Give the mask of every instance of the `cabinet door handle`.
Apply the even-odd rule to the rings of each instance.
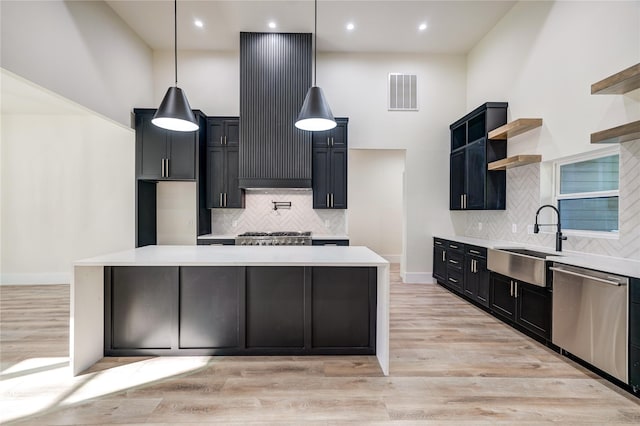
[[[335,138],[331,137],[331,146],[334,146],[334,139]]]
[[[331,138],[327,137],[327,146],[330,146],[330,139]]]
[[[165,160],[163,157],[161,160],[161,177],[165,178]]]
[[[223,137],[221,134],[220,139],[220,145],[221,145],[225,144],[223,142]]]
[[[513,280],[510,280],[510,296],[513,297]]]
[[[222,207],[223,207],[223,195],[221,192],[219,195],[219,206]]]
[[[329,194],[331,195],[331,207],[334,207],[334,195],[333,193]]]
[[[516,281],[515,281],[514,286],[514,296],[517,300],[518,296],[518,289],[517,291],[518,286],[518,282]]]
[[[330,207],[329,197],[329,193],[327,193],[326,196],[326,206],[329,207]]]
[[[476,267],[476,262],[473,258],[471,261],[471,272],[475,273],[477,272]]]
[[[446,252],[444,251],[442,251],[442,261],[445,262],[446,262],[445,255],[446,257]]]
[[[228,197],[227,199],[228,194],[226,193],[224,193],[224,202],[226,208],[228,204]]]
[[[224,144],[227,145],[228,145],[227,137],[225,134],[224,139]]]
[[[170,161],[167,157],[166,162],[166,172],[165,177],[170,177]]]

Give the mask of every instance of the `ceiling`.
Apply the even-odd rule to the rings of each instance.
[[[430,1],[418,0],[408,1],[320,0],[318,4],[318,50],[342,52],[409,52],[463,54],[468,52],[510,9],[517,2],[476,0],[468,1]],[[212,1],[197,1],[179,0],[178,5],[178,48],[182,50],[212,50],[235,51],[239,49],[239,32],[314,32],[314,4],[312,0]],[[173,0],[112,0],[105,2],[154,50],[173,49]],[[198,28],[193,24],[196,19],[202,20],[203,28]],[[345,28],[350,21],[356,27],[350,31]],[[278,26],[274,30],[268,27],[270,20]],[[421,31],[417,27],[426,22],[427,28]]]

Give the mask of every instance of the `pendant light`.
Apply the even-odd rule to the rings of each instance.
[[[328,130],[336,127],[336,123],[328,103],[325,98],[322,89],[316,85],[317,73],[317,0],[313,0],[315,9],[314,14],[314,79],[313,86],[309,88],[295,125],[298,129],[309,131],[319,131]]]
[[[161,103],[152,120],[153,124],[164,129],[176,131],[193,131],[198,130],[199,126],[189,104],[185,94],[177,85],[177,0],[174,0],[174,60],[175,86],[168,89]]]

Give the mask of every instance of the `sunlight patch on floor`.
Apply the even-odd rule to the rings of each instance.
[[[205,366],[211,361],[211,357],[203,356],[191,356],[189,357],[157,357],[134,362],[95,372],[73,377],[67,358],[33,358],[22,361],[4,370],[0,376],[0,423],[28,416],[61,406],[66,406],[145,385],[160,380],[194,371]]]

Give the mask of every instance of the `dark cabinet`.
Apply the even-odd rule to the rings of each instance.
[[[178,296],[178,267],[112,267],[107,274],[105,289],[107,298],[111,302],[105,312],[110,329],[105,336],[109,347],[116,349],[170,349],[176,345],[173,327],[178,310],[176,301]]]
[[[197,241],[197,245],[235,245],[235,239],[229,238],[199,238]]]
[[[446,241],[434,237],[433,271],[433,276],[437,281],[441,283],[445,283],[447,276],[446,244]]]
[[[506,140],[488,140],[488,132],[507,123],[507,103],[490,102],[479,107],[451,125],[450,188],[450,210],[505,210],[506,174],[505,170],[487,171],[488,163],[505,158],[507,153]]]
[[[311,322],[312,326],[311,335],[311,347],[318,348],[358,347],[360,348],[375,347],[375,317],[376,313],[372,311],[371,301],[376,300],[376,287],[370,278],[370,274],[375,273],[368,268],[348,267],[316,267],[312,269]]]
[[[491,287],[490,302],[492,311],[496,314],[517,324],[535,334],[548,340],[551,336],[551,292],[547,289],[519,281],[494,273],[491,277]]]
[[[452,241],[447,241],[446,263],[447,267],[447,276],[445,281],[445,285],[457,293],[462,294],[463,290],[464,272],[463,268],[464,264],[464,245],[460,243]]]
[[[272,266],[268,267],[228,266],[104,267],[104,334],[104,355],[109,356],[163,355],[263,355],[346,354],[355,355],[376,354],[377,267],[354,267]]]
[[[244,326],[244,318],[241,311],[242,304],[240,302],[244,297],[244,288],[241,284],[244,279],[244,269],[240,267],[180,267],[179,318],[179,348],[235,348],[242,345],[240,331]]]
[[[489,307],[489,289],[490,283],[489,276],[489,272],[487,268],[486,253],[486,248],[473,246],[465,245],[465,270],[464,283],[463,287],[465,296],[473,300],[486,307]]]
[[[312,239],[312,245],[315,246],[349,246],[349,240],[347,239],[334,239],[328,238],[330,239]]]
[[[348,158],[347,141],[347,118],[337,118],[337,127],[331,130],[320,132],[314,132],[312,136],[312,173],[313,209],[347,209],[347,162]]]
[[[513,321],[515,320],[515,315],[516,303],[513,292],[513,280],[507,277],[495,273],[491,275],[490,296],[490,306],[493,313]]]
[[[181,132],[164,130],[150,123],[156,110],[150,109],[135,109],[136,149],[136,175],[137,179],[154,180],[196,180],[196,152],[198,144],[199,131],[191,132]]]
[[[298,348],[302,349],[305,345],[305,271],[303,267],[246,267],[246,348]]]
[[[244,192],[239,186],[239,119],[231,117],[207,118],[208,132],[207,138],[206,185],[206,208],[244,208]]]

